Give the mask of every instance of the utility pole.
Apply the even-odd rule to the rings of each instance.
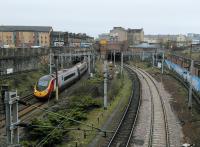
[[[64,57],[63,52],[61,55],[60,53],[61,59],[61,68],[62,70],[64,66],[63,65],[64,60],[63,62],[64,58],[63,60]]]
[[[191,54],[192,52],[192,45],[191,43],[190,54],[190,61],[191,59],[190,68],[190,75],[189,88],[189,95],[188,108],[191,109],[192,107],[192,75],[194,60],[193,62]]]
[[[163,54],[162,59],[162,75],[164,71],[164,51],[163,53],[162,56]]]
[[[50,66],[50,70],[49,68],[50,71],[50,74],[52,74],[52,64],[51,51],[51,47],[50,49],[50,55],[49,59],[50,63],[49,62]]]
[[[131,50],[131,58],[133,62],[133,50]]]
[[[142,53],[142,61],[144,61],[144,50]]]
[[[113,55],[112,50],[110,56],[111,54],[111,63],[112,61],[112,53]]]
[[[104,60],[104,108],[106,111],[107,107],[107,62],[108,61]]]
[[[72,63],[72,57],[71,46],[70,49],[70,63]]]
[[[193,64],[194,62],[191,58],[190,72],[190,78],[189,85],[190,83],[189,88],[189,97],[188,108],[191,109],[192,107],[192,78]]]
[[[93,72],[95,72],[95,52],[93,50],[93,55],[92,53],[93,56],[93,60],[92,58],[93,62]]]
[[[139,57],[140,55],[140,62],[142,59],[142,53],[141,51]]]
[[[158,66],[157,57],[157,50],[156,48],[155,58],[156,68]]]
[[[57,56],[54,52],[55,65],[56,71],[56,101],[58,101],[58,54]]]
[[[123,73],[123,52],[121,52],[121,76]]]
[[[114,52],[114,68],[116,66],[115,63],[115,49]]]
[[[3,30],[2,32],[2,48],[4,48],[4,41],[3,34]]]
[[[153,59],[152,64],[154,68],[155,63],[154,65],[155,60],[154,57],[154,53],[152,53],[152,61]]]
[[[8,86],[6,87],[4,87],[4,100],[6,107],[6,130],[7,142],[7,146],[19,146],[19,133],[18,126],[17,126],[19,123],[20,122],[18,118],[18,104],[19,96],[17,96],[17,91],[13,92],[9,92],[8,90]],[[3,87],[2,88],[3,90]]]
[[[89,52],[88,59],[88,72],[90,76],[91,71],[91,67],[90,63],[91,65],[90,60],[90,54]]]

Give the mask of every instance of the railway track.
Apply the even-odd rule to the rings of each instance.
[[[108,147],[114,147],[118,146],[123,147],[127,146],[130,140],[130,136],[132,135],[133,131],[133,126],[135,125],[138,112],[139,112],[140,100],[140,85],[139,80],[136,75],[133,71],[127,68],[131,75],[135,80],[133,80],[133,86],[131,96],[130,96],[128,105],[122,118],[117,128],[108,145]]]
[[[143,70],[126,65],[126,67],[127,67],[135,71],[138,75],[139,76],[140,74],[140,78],[144,79],[143,84],[147,84],[146,85],[145,89],[147,94],[147,98],[149,96],[150,98],[143,100],[142,108],[140,111],[139,116],[143,116],[138,120],[138,122],[134,127],[134,132],[130,140],[131,140],[127,146],[138,146],[159,147],[170,147],[169,131],[168,124],[167,115],[164,102],[157,86],[154,80],[149,74],[144,71]],[[144,113],[148,113],[148,118],[144,118]],[[144,101],[148,101],[147,100],[149,101],[145,103]]]
[[[19,118],[21,118],[32,111],[33,111],[37,108],[36,107],[32,107],[33,105],[38,107],[42,105],[43,105],[43,103],[38,101],[34,100],[34,96],[32,92],[31,94],[29,94],[25,96],[20,99],[21,100],[25,102],[30,103],[30,106],[26,106],[22,105],[19,106]],[[0,129],[4,127],[5,125],[5,116],[3,116],[0,118],[1,126],[0,124]],[[3,114],[3,112],[5,113],[3,109],[1,111]],[[3,104],[2,107],[3,108]],[[35,101],[32,101],[33,100]]]

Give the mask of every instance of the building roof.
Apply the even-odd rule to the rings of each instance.
[[[130,27],[127,31],[129,32],[127,33],[139,33],[143,31],[143,28],[139,29],[130,29]]]
[[[153,44],[145,43],[141,43],[141,44],[133,46],[130,47],[139,48],[146,48],[147,50],[147,48],[151,49],[156,48],[160,48],[160,45],[158,44]]]
[[[52,30],[51,35],[64,35],[69,33],[67,32],[57,31],[53,31]]]
[[[24,31],[39,32],[49,32],[53,29],[52,28],[51,26],[2,26],[4,25],[0,26],[0,31],[5,32],[11,32],[20,31]]]

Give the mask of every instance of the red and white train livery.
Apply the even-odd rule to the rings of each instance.
[[[59,90],[60,90],[64,89],[67,85],[69,85],[80,78],[87,70],[88,66],[87,67],[87,62],[80,62],[73,67],[68,69],[65,69],[58,71],[58,86]],[[52,75],[46,75],[40,78],[39,80],[34,87],[34,95],[39,99],[44,100],[49,98],[54,92],[55,94],[56,88],[56,75],[54,74],[50,74]]]

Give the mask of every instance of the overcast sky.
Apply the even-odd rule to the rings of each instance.
[[[95,37],[101,33],[108,32],[114,26],[121,26],[125,28],[144,28],[145,34],[185,34],[189,32],[200,33],[200,0],[0,0],[0,25],[44,25],[53,26],[53,30],[58,30],[74,32],[78,33],[79,32],[86,33]]]

